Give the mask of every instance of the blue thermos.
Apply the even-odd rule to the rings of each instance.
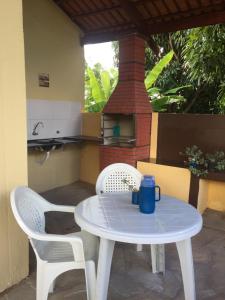
[[[140,210],[142,213],[149,214],[154,213],[155,209],[155,201],[159,201],[161,196],[160,193],[160,187],[156,185],[155,184],[155,180],[154,176],[146,176],[148,175],[144,176],[141,182],[139,193],[139,204]],[[156,188],[158,191],[158,199],[156,199]]]

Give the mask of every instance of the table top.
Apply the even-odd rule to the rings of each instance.
[[[131,193],[110,193],[91,197],[78,204],[75,211],[75,218],[76,222],[82,229],[100,237],[116,241],[139,244],[155,244],[177,242],[191,237],[197,234],[202,229],[202,217],[196,209],[190,205],[180,200],[164,195],[161,196],[161,200],[156,203],[156,208],[154,214],[144,214],[139,211],[139,206],[131,204]]]

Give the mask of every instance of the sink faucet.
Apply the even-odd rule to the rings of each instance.
[[[42,127],[44,127],[44,123],[40,121],[36,123],[33,129],[32,134],[33,135],[35,136],[39,134],[38,132],[38,128],[41,124]]]

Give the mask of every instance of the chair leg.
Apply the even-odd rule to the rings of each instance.
[[[36,300],[47,300],[50,286],[51,285],[51,281],[50,278],[48,278],[46,270],[45,265],[40,263],[37,263],[37,271],[36,288]]]
[[[151,250],[152,268],[152,272],[155,273],[161,273],[165,274],[165,246],[163,245],[151,245]]]
[[[55,285],[55,279],[51,284],[49,289],[49,293],[53,293]]]
[[[96,278],[96,272],[95,265],[94,261],[86,261],[85,266],[85,278],[86,282],[87,298],[89,300],[94,300],[95,296]]]
[[[143,246],[141,244],[137,244],[137,246],[136,251],[139,252],[143,250]]]

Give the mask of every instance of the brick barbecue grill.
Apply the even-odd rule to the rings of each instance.
[[[102,130],[104,142],[100,147],[100,163],[101,169],[112,163],[123,162],[135,166],[138,160],[149,158],[150,146],[151,114],[152,110],[144,84],[145,66],[145,40],[136,34],[132,34],[121,39],[119,43],[119,80],[115,89],[103,111],[102,122]]]

